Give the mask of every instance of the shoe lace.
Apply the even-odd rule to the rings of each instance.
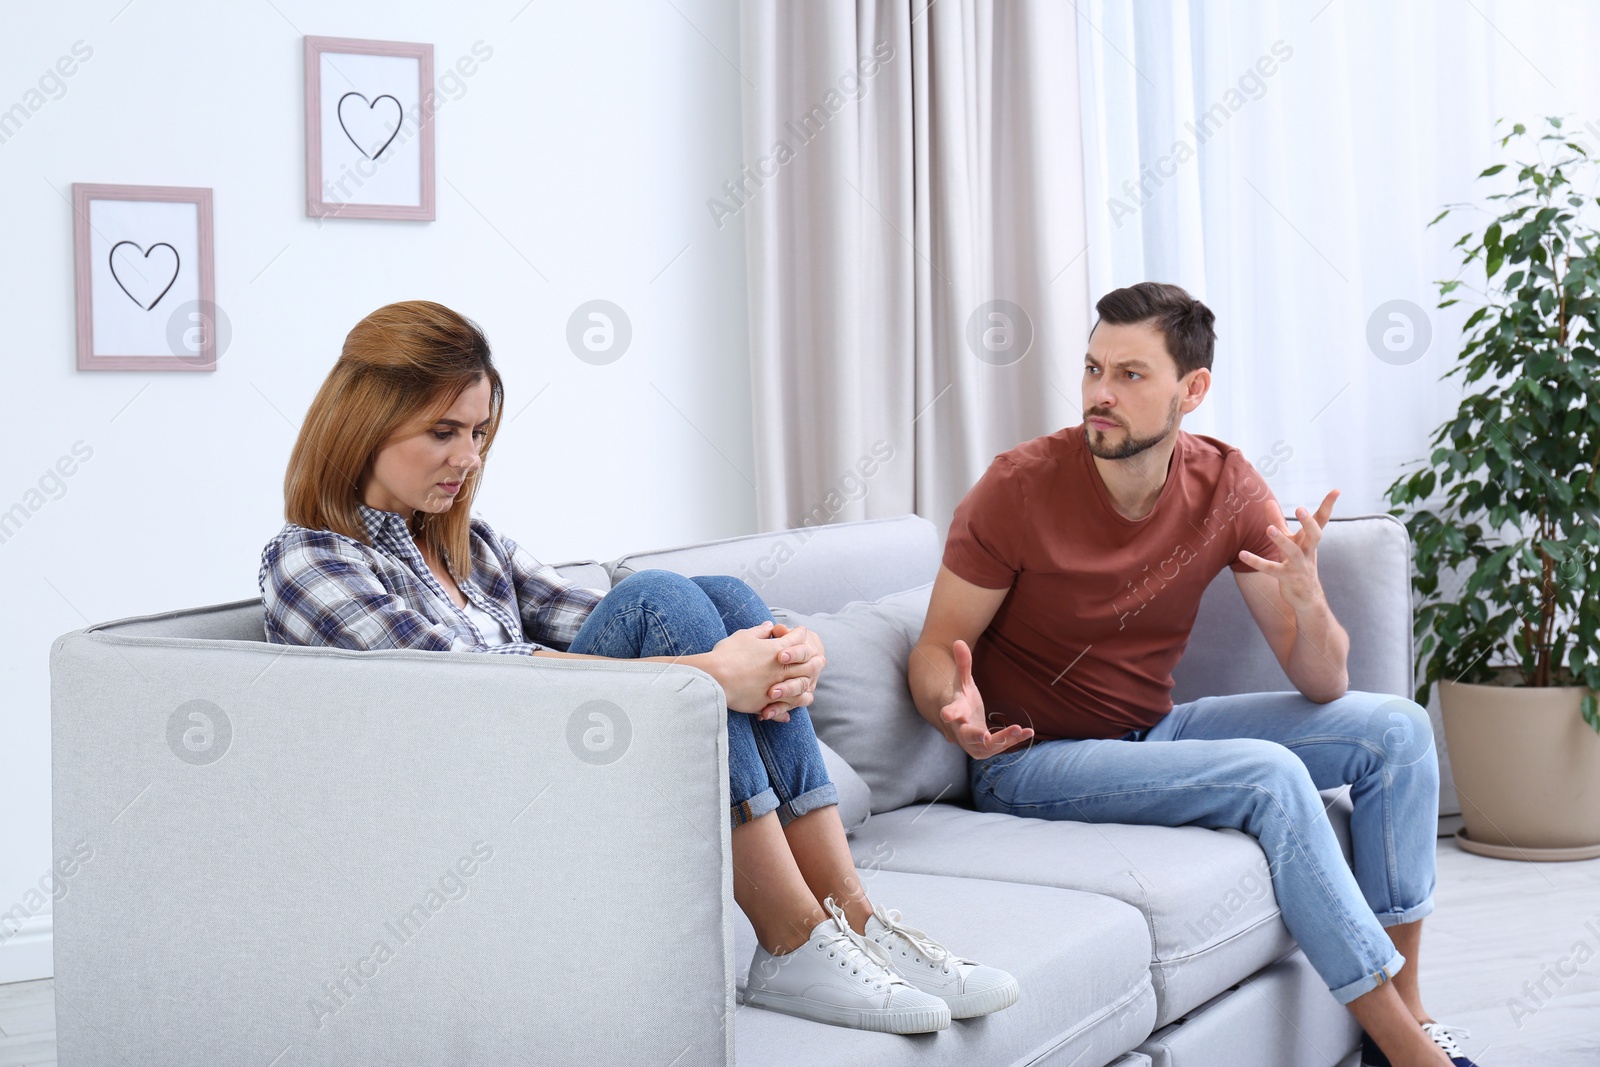
[[[911,985],[893,969],[888,952],[875,942],[856,932],[850,925],[840,905],[830,896],[824,902],[824,907],[834,922],[837,931],[830,936],[827,943],[842,955],[852,966],[852,973],[860,973],[864,967],[869,972],[877,985]]]
[[[901,936],[915,948],[926,959],[947,969],[959,964],[969,964],[973,962],[958,956],[923,931],[905,923],[901,912],[893,909],[886,911],[875,905],[874,912],[879,921],[890,931]]]
[[[1434,1022],[1422,1024],[1423,1028],[1437,1045],[1450,1057],[1465,1056],[1465,1053],[1455,1040],[1457,1036],[1467,1040],[1471,1035],[1470,1030],[1457,1026]]]

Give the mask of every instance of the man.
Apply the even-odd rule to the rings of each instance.
[[[1283,920],[1331,990],[1365,1029],[1364,1064],[1470,1067],[1450,1031],[1423,1010],[1416,977],[1422,918],[1433,908],[1438,772],[1428,717],[1413,701],[1347,690],[1348,637],[1329,609],[1317,573],[1316,552],[1338,492],[1330,492],[1314,515],[1299,507],[1293,535],[1259,472],[1231,445],[1179,429],[1208,393],[1215,336],[1212,312],[1177,286],[1146,282],[1109,293],[1100,300],[1084,363],[1083,422],[1000,453],[955,511],[922,634],[908,662],[909,683],[920,712],[971,756],[971,788],[977,809],[1075,821],[1233,827],[1255,835],[1266,851]],[[1231,568],[1254,619],[1298,692],[1208,698],[1173,707],[1171,672],[1184,650],[1203,590],[1224,566]],[[1318,789],[1352,785],[1355,873],[1346,863],[1324,813]]]

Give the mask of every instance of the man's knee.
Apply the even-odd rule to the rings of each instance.
[[[1314,800],[1320,811],[1321,805],[1319,794],[1307,767],[1289,748],[1275,741],[1253,738],[1239,738],[1229,742],[1229,776],[1237,775],[1236,780],[1258,787],[1268,796],[1289,807],[1302,806]]]
[[[1384,770],[1438,778],[1438,770],[1432,722],[1425,709],[1411,699],[1384,694],[1351,692],[1341,699],[1361,699],[1366,709],[1363,715],[1361,741],[1380,757]]]

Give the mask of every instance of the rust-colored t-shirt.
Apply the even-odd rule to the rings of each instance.
[[[1068,738],[1110,738],[1154,725],[1172,709],[1172,672],[1184,651],[1205,587],[1224,567],[1249,572],[1237,555],[1242,548],[1272,560],[1279,555],[1266,533],[1269,487],[1239,450],[1212,438],[1179,431],[1165,483],[1152,510],[1141,520],[1129,520],[1115,510],[1078,425],[1028,441],[996,456],[988,470],[956,508],[942,560],[958,576],[980,587],[1010,591],[973,650],[973,674],[994,729],[1014,723],[1035,729],[1034,741]]]

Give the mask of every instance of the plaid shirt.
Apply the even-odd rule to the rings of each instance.
[[[574,584],[475,517],[470,520],[473,574],[459,585],[468,600],[502,623],[513,640],[489,645],[466,613],[453,602],[422,557],[403,516],[357,503],[371,545],[328,530],[313,530],[289,522],[264,548],[258,579],[265,607],[267,640],[272,643],[327,646],[359,650],[400,648],[527,655],[542,647],[565,651],[603,594]]]

